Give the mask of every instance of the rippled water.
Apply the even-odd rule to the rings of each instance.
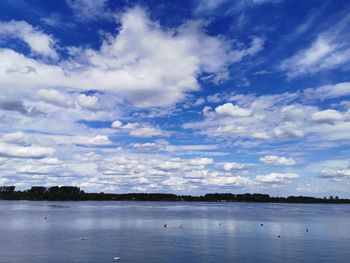
[[[233,262],[311,262],[350,262],[350,205],[328,205],[232,203],[113,202],[44,202],[22,201],[0,201],[0,262],[8,263],[31,262],[114,262],[113,257],[121,257],[116,262]]]

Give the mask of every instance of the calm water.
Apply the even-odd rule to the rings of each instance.
[[[8,263],[15,262],[113,262],[113,256],[121,257],[116,262],[233,262],[311,262],[350,262],[350,206],[344,205],[264,204],[240,203],[206,203],[130,202],[39,202],[17,201],[0,201],[0,262]]]

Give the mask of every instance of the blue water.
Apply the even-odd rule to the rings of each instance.
[[[254,262],[328,262],[350,262],[350,205],[263,204],[253,203],[208,203],[136,202],[44,202],[22,201],[0,201],[0,262],[8,263],[75,262],[114,262],[113,257],[121,257],[116,262],[189,262],[233,262],[237,263]]]

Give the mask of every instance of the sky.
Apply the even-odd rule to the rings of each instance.
[[[284,196],[293,195],[350,197],[350,1],[312,0],[243,0],[239,1],[217,0],[156,1],[68,0],[53,1],[37,0],[2,0],[0,4],[0,185],[14,185],[19,189],[26,189],[32,186],[74,185],[91,192],[166,192],[198,195],[211,192],[256,193]]]

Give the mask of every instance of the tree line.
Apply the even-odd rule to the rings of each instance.
[[[350,199],[342,199],[337,196],[332,196],[320,198],[305,196],[272,197],[270,195],[257,193],[234,194],[230,193],[210,193],[200,196],[184,195],[180,195],[164,193],[128,193],[122,194],[100,193],[87,193],[75,186],[54,186],[50,187],[34,186],[27,190],[16,190],[15,186],[0,186],[0,199],[5,200],[33,200],[64,201],[193,201],[216,202],[262,202],[285,203],[327,203],[350,204]]]

